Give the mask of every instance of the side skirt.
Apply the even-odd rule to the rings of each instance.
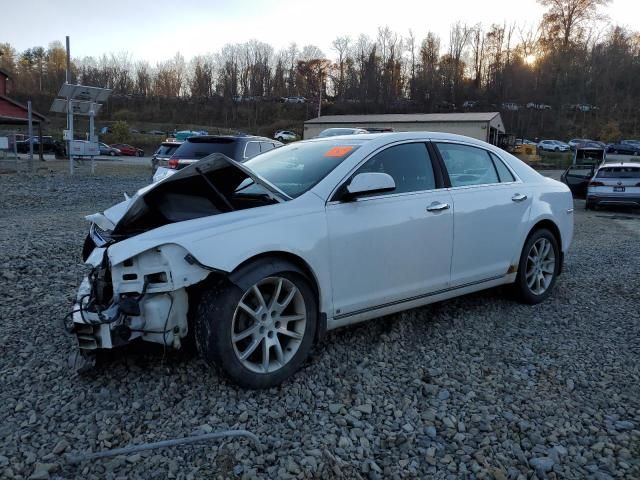
[[[337,328],[415,308],[482,290],[505,284],[514,283],[517,273],[512,273],[506,275],[468,284],[428,293],[420,296],[397,301],[341,315],[334,317],[327,322],[327,330],[331,330]]]

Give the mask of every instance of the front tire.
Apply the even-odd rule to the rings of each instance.
[[[110,151],[109,154],[111,156],[115,156],[115,152],[114,151]]]
[[[234,284],[228,283],[208,291],[202,295],[195,319],[194,331],[198,350],[208,365],[218,367],[234,382],[243,387],[255,389],[269,388],[279,384],[292,375],[300,368],[311,350],[317,325],[317,299],[305,276],[293,271],[279,271],[265,274],[262,278],[248,282],[248,288],[243,289]]]
[[[538,229],[531,234],[526,242],[521,255],[515,285],[516,294],[521,302],[528,304],[537,304],[545,300],[551,293],[555,284],[560,267],[560,250],[555,236],[548,229]]]

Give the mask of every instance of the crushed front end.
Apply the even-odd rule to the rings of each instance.
[[[198,265],[183,247],[173,244],[166,244],[146,251],[113,265],[109,256],[109,247],[96,247],[85,261],[91,269],[80,285],[70,322],[65,327],[75,335],[80,352],[86,357],[99,349],[108,349],[127,344],[136,339],[160,344],[172,348],[179,349],[189,330],[187,317],[188,301],[187,287],[203,280],[210,272]]]

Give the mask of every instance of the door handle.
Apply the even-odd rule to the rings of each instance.
[[[450,208],[450,204],[438,202],[434,202],[425,209],[430,212],[435,212],[445,210]]]
[[[517,202],[521,202],[527,199],[528,198],[527,195],[516,193],[516,194],[512,196],[512,201]]]

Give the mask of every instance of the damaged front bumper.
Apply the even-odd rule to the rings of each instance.
[[[188,252],[178,245],[170,244],[153,248],[115,265],[111,264],[107,248],[95,248],[85,262],[91,267],[91,273],[84,278],[78,290],[71,321],[67,326],[68,330],[75,335],[80,352],[87,353],[102,349],[108,349],[127,344],[137,339],[179,349],[189,330],[187,317],[189,302],[187,287],[203,280],[210,272],[192,261]]]

